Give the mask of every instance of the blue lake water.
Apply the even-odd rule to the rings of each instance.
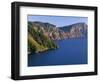
[[[56,42],[59,46],[59,48],[54,50],[50,50],[40,53],[36,54],[32,53],[33,54],[28,55],[28,66],[45,66],[60,65],[70,65],[83,64],[87,64],[88,62],[87,58],[88,60],[87,47],[88,49],[87,44],[87,39],[67,39],[65,40],[56,41]]]

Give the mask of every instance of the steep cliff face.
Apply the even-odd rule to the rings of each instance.
[[[69,38],[86,38],[87,36],[87,25],[84,23],[77,23],[72,25],[61,27],[59,28],[62,30],[66,33],[66,37]]]
[[[55,40],[59,40],[69,38],[83,38],[87,37],[87,25],[84,23],[78,23],[67,26],[59,27],[55,27],[57,26],[49,23],[44,23],[36,21],[37,22],[32,22],[32,25],[34,28],[35,29],[42,33],[50,39]]]
[[[37,53],[45,51],[49,49],[56,49],[58,47],[49,37],[44,34],[44,28],[42,27],[43,26],[35,23],[28,22],[28,53],[34,52]]]
[[[63,31],[56,27],[57,26],[49,23],[44,23],[36,21],[37,22],[30,22],[28,23],[32,23],[33,28],[36,30],[37,30],[42,33],[50,39],[54,40],[58,40],[66,38],[64,37],[64,33],[65,35],[64,31]]]
[[[55,27],[57,26],[49,23],[45,23],[37,21],[33,22],[28,22],[28,52],[32,52],[34,51],[36,53],[44,51],[50,49],[54,49],[58,48],[58,45],[55,44],[54,40],[60,40],[70,38],[83,38],[87,37],[87,25],[84,23],[77,23],[72,25],[61,27]]]

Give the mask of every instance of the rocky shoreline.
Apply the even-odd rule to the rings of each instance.
[[[58,48],[58,45],[53,41],[56,40],[60,40],[65,39],[76,38],[74,39],[79,38],[83,38],[87,37],[87,25],[84,23],[77,23],[72,25],[60,27],[55,27],[57,26],[49,23],[45,23],[37,21],[34,22],[28,22],[28,53],[29,53],[33,52],[38,53],[49,50],[50,49],[54,49]]]

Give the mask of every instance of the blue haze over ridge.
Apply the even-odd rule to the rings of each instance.
[[[56,25],[58,27],[65,26],[77,23],[82,22],[88,25],[88,20],[87,19],[89,18],[85,17],[81,17],[71,16],[54,16],[40,15],[28,15],[28,18],[27,16],[28,21],[32,21],[30,22],[34,21],[32,22],[36,21],[40,21],[46,23],[50,23]]]

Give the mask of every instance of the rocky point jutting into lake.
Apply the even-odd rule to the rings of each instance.
[[[45,51],[51,49],[55,49],[59,48],[59,45],[56,44],[54,40],[70,39],[73,38],[86,38],[87,36],[87,24],[83,23],[76,23],[71,25],[60,27],[55,27],[57,26],[49,23],[45,23],[37,21],[33,22],[28,22],[28,53],[32,53],[31,52],[37,53]]]

